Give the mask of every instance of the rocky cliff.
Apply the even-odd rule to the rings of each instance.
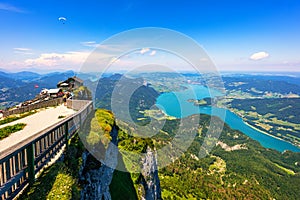
[[[119,129],[119,127],[115,124],[113,116],[111,112],[103,110],[97,110],[94,115],[95,117],[91,119],[91,123],[84,128],[88,131],[85,136],[81,135],[85,144],[89,145],[89,151],[85,151],[82,156],[82,165],[80,171],[81,195],[81,199],[112,199],[112,195],[116,199],[120,199],[120,196],[114,194],[123,191],[123,196],[121,198],[128,199],[130,195],[133,199],[144,199],[149,200],[156,199],[161,199],[161,191],[157,168],[157,161],[156,154],[152,147],[150,139],[136,138]],[[124,142],[129,146],[128,152],[132,148],[141,150],[135,153],[140,153],[145,156],[134,164],[141,170],[139,174],[131,174],[138,179],[133,180],[134,178],[127,172],[121,172],[115,171],[117,165],[125,167],[126,165],[123,160],[123,156],[119,150]],[[101,129],[96,128],[100,125]],[[98,159],[94,158],[95,154]]]
[[[106,151],[105,155],[105,159],[103,163],[102,163],[97,160],[87,151],[84,152],[82,157],[83,161],[81,170],[80,171],[80,176],[81,182],[83,187],[81,193],[81,199],[86,200],[90,199],[92,200],[97,199],[101,199],[110,200],[111,198],[109,187],[111,183],[113,176],[114,169],[117,165],[118,161],[118,153],[117,142],[118,130],[116,126],[112,127],[111,135],[112,139]]]
[[[140,183],[142,184],[143,188],[141,188],[141,199],[150,200],[157,200],[161,199],[161,194],[160,181],[158,176],[157,161],[156,155],[152,149],[148,147],[147,150],[146,155],[142,161],[142,171],[140,177]]]

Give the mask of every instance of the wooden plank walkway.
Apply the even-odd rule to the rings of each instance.
[[[23,189],[29,185],[34,183],[36,176],[41,173],[44,167],[54,161],[64,148],[68,149],[68,141],[80,128],[89,114],[93,111],[93,105],[91,101],[71,100],[70,105],[74,108],[80,109],[75,113],[50,126],[12,146],[5,149],[4,151],[0,152],[0,200],[14,199]],[[49,117],[46,114],[46,119],[50,121]],[[45,128],[44,124],[42,128]]]
[[[13,125],[19,123],[25,123],[26,125],[24,129],[20,131],[14,133],[0,141],[0,154],[6,149],[17,144],[30,137],[34,135],[56,123],[63,120],[64,118],[59,119],[58,117],[61,116],[65,116],[67,117],[75,113],[76,111],[72,109],[70,109],[63,105],[59,105],[61,106],[54,107],[50,107],[46,109],[42,109],[42,110],[34,114],[24,118],[15,121],[10,123],[1,125],[0,128],[10,125]]]

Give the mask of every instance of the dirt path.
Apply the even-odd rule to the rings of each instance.
[[[17,123],[25,123],[26,125],[24,129],[20,131],[16,132],[12,134],[8,137],[1,140],[0,143],[0,155],[3,150],[4,150],[24,140],[29,137],[38,133],[43,130],[60,121],[64,119],[64,118],[59,119],[58,117],[61,116],[69,116],[75,113],[77,111],[70,109],[63,105],[59,105],[61,106],[54,107],[50,107],[46,109],[43,109],[37,113],[34,114],[7,124],[1,125],[0,128],[10,125],[13,125]]]

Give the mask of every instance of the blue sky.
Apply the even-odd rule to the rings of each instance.
[[[194,39],[203,47],[214,62],[219,70],[252,71],[300,71],[300,2],[295,0],[253,0],[249,1],[217,0],[179,1],[138,0],[134,1],[89,0],[81,1],[30,0],[24,1],[16,0],[12,1],[0,1],[0,45],[0,68],[13,71],[28,69],[50,70],[71,69],[78,70],[86,58],[95,47],[95,44],[99,43],[117,33],[135,28],[146,27],[161,27],[178,31]],[[57,19],[62,16],[68,20],[64,23]]]

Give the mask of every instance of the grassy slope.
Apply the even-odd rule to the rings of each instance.
[[[36,181],[33,186],[27,188],[23,193],[18,199],[23,199],[27,200],[36,199],[54,199],[52,200],[61,199],[65,200],[70,199],[80,199],[80,186],[78,183],[78,178],[79,170],[81,163],[81,155],[83,148],[78,136],[76,136],[71,140],[68,153],[65,154],[65,162],[59,161],[49,167],[43,171]]]
[[[36,181],[33,186],[25,190],[23,195],[20,196],[19,199],[29,200],[32,199],[60,199],[64,200],[71,199],[79,199],[79,192],[76,193],[77,189],[76,188],[76,180],[70,173],[67,168],[65,164],[61,162],[59,162],[46,169]]]

